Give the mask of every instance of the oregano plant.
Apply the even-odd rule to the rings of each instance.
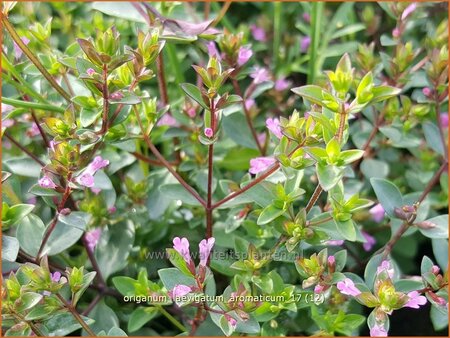
[[[448,324],[448,32],[447,4],[403,2],[357,3],[106,2],[77,3],[37,2],[4,2],[2,9],[2,333],[6,336],[176,336],[323,336],[444,335]]]

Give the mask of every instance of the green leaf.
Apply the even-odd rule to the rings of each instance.
[[[154,307],[137,307],[132,313],[129,319],[128,324],[128,330],[130,333],[138,330],[155,317],[158,313],[158,309]]]
[[[184,83],[180,85],[183,91],[191,98],[201,106],[205,109],[209,109],[209,108],[205,103],[203,100],[202,95],[200,89],[196,86],[192,84],[188,83]]]
[[[441,155],[444,155],[444,149],[441,138],[440,137],[440,133],[438,127],[433,123],[429,122],[425,122],[423,125],[423,129],[426,141],[429,147]]]
[[[17,228],[16,236],[20,244],[21,249],[26,253],[34,257],[36,256],[40,247],[43,235],[45,230],[45,226],[41,219],[37,216],[33,214],[30,214],[22,220]]]
[[[344,164],[348,165],[349,164],[359,159],[364,155],[364,151],[363,150],[353,149],[352,150],[348,150],[344,151],[341,152],[340,157],[344,162]]]
[[[9,167],[9,171],[17,175],[26,177],[39,178],[41,170],[41,166],[37,163],[33,161],[28,157],[23,157],[21,158],[16,158],[8,159],[4,160],[4,165],[5,163],[8,169]]]
[[[107,336],[119,336],[126,337],[127,335],[123,330],[118,327],[112,327],[108,332]]]
[[[419,230],[424,236],[437,239],[448,238],[449,235],[448,230],[448,215],[442,215],[435,217],[428,220],[426,221],[435,225],[434,227],[427,229],[418,228],[420,229]]]
[[[134,4],[126,2],[104,1],[100,1],[92,3],[92,8],[108,15],[128,20],[141,23],[146,23],[145,19],[133,5]]]
[[[162,269],[158,270],[158,274],[161,280],[161,281],[167,290],[172,290],[176,285],[181,284],[189,286],[193,285],[197,285],[195,284],[195,280],[193,277],[189,277],[185,275],[180,271],[176,268],[164,268],[166,269]]]
[[[371,178],[370,181],[372,186],[379,201],[383,207],[386,213],[392,218],[396,218],[394,211],[395,208],[399,208],[403,206],[403,198],[398,188],[392,183],[384,179],[376,178]]]
[[[25,313],[23,312],[30,309],[39,303],[43,297],[42,295],[34,292],[24,292],[16,302],[16,305],[15,310],[19,313]]]
[[[111,279],[116,289],[124,296],[130,296],[135,295],[135,280],[129,277],[123,276],[118,276]]]
[[[373,177],[378,178],[384,178],[388,176],[389,172],[389,165],[386,163],[382,161],[373,159],[364,159],[361,164],[360,169],[361,167],[361,171],[366,178],[369,179]]]
[[[114,327],[119,328],[119,320],[115,312],[107,305],[105,303],[104,299],[101,299],[94,308],[89,314],[90,318],[96,321],[90,325],[91,329],[95,332],[99,332],[103,330],[106,332],[107,331]],[[88,334],[83,330],[83,336]]]
[[[68,312],[59,313],[51,316],[47,320],[42,323],[48,336],[65,336],[72,332],[81,328],[81,326],[78,321],[74,318],[72,314]],[[92,319],[82,316],[83,320],[89,325],[94,322]]]
[[[193,276],[193,275],[189,270],[186,262],[182,256],[175,250],[171,248],[167,248],[169,249],[166,249],[170,262],[183,273],[188,276]]]
[[[338,38],[348,35],[353,34],[357,32],[365,29],[367,27],[363,24],[357,23],[358,24],[354,24],[346,25],[345,27],[338,30],[334,32],[331,36],[331,38],[332,40]]]
[[[247,123],[244,115],[240,112],[236,112],[229,115],[224,115],[223,117],[222,124],[225,134],[230,138],[237,144],[246,147],[246,148],[257,149],[257,146]]]
[[[3,235],[2,236],[2,260],[5,260],[11,262],[15,262],[20,248],[19,241],[14,237]]]
[[[356,233],[355,226],[351,218],[350,220],[344,221],[345,222],[335,220],[336,225],[339,232],[345,239],[351,241],[355,241],[356,239]]]
[[[307,86],[298,87],[291,89],[291,91],[309,101],[312,103],[322,106],[323,95],[324,91],[321,87],[314,85],[305,85]]]
[[[70,226],[74,227],[83,231],[86,229],[87,222],[89,221],[90,215],[90,214],[82,212],[71,212],[70,214],[66,215],[60,215],[58,219],[61,222]]]
[[[378,266],[380,266],[382,257],[381,253],[376,255],[372,256],[367,264],[364,272],[364,276],[365,282],[370,289],[374,286],[374,282],[376,277],[377,271]]]
[[[257,222],[258,225],[261,225],[266,224],[272,221],[278,217],[284,214],[285,210],[276,208],[276,207],[272,205],[268,205],[267,207],[263,209],[263,210],[259,216]]]
[[[95,121],[101,114],[101,110],[93,108],[82,108],[80,114],[80,120],[82,127],[88,127],[95,122]]]
[[[332,165],[319,163],[316,165],[317,173],[320,185],[324,189],[322,190],[328,191],[334,187],[338,183],[342,177],[344,172],[343,168]]]
[[[11,226],[16,224],[21,220],[33,210],[35,206],[31,204],[16,204],[16,205],[9,207],[9,208],[6,214],[6,219],[2,219],[2,223],[5,225]]]
[[[384,101],[395,96],[399,95],[401,91],[401,89],[389,86],[381,85],[382,86],[377,86],[372,89],[372,92],[373,96],[371,102],[372,103],[381,102],[379,101]]]
[[[227,170],[231,170],[235,171],[242,170],[249,170],[249,161],[254,158],[259,156],[259,152],[255,149],[241,148],[235,147],[230,149],[225,156],[222,161],[217,162],[217,166],[218,166]]]
[[[195,206],[199,206],[201,205],[199,201],[194,197],[180,184],[166,184],[159,187],[159,191],[164,195],[172,199],[177,201],[179,200],[188,205]]]
[[[134,226],[131,221],[124,223],[120,223],[112,225],[102,231],[101,237],[96,247],[95,256],[103,276],[106,280],[112,273],[119,271],[127,266],[128,262],[127,261],[134,242],[135,234]]]
[[[441,269],[445,271],[447,269],[448,261],[449,244],[447,239],[441,239],[433,238],[432,241],[432,247],[434,256],[436,260],[436,261],[441,268]]]

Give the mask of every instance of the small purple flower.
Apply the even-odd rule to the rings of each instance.
[[[392,34],[394,38],[398,38],[400,36],[401,32],[399,28],[397,26],[392,32]]]
[[[324,290],[324,286],[319,284],[317,284],[314,288],[314,293],[319,294],[323,292]]]
[[[215,239],[216,238],[212,237],[208,239],[204,239],[199,243],[200,261],[200,265],[202,266],[206,266],[207,261],[215,242]]]
[[[427,303],[427,299],[426,297],[421,295],[416,291],[411,291],[413,292],[409,292],[407,295],[409,298],[408,302],[402,307],[408,307],[417,309],[421,306],[419,305],[424,305]]]
[[[227,320],[229,324],[233,330],[236,328],[237,324],[237,320],[232,317],[228,315],[225,316],[225,317]]]
[[[305,22],[310,23],[311,19],[310,14],[305,12],[305,13],[302,14],[302,17]]]
[[[33,196],[31,197],[27,200],[27,204],[31,204],[36,205],[37,201],[37,200],[36,196]]]
[[[23,53],[20,47],[14,42],[14,51],[15,59],[20,59]],[[27,44],[31,41],[26,37],[21,37],[22,42],[26,45],[29,45]]]
[[[194,118],[195,118],[196,114],[196,112],[195,108],[191,107],[193,108],[186,109],[188,110],[186,112],[189,117]]]
[[[28,129],[27,133],[30,137],[34,137],[35,136],[40,135],[40,131],[38,126],[37,124],[33,122],[32,126]]]
[[[50,274],[51,278],[51,281],[57,283],[60,281],[61,277],[61,273],[58,271],[55,272]]]
[[[93,175],[99,170],[104,168],[109,165],[109,160],[104,159],[100,156],[96,156],[92,162],[88,165],[85,171]]]
[[[90,190],[96,195],[98,195],[102,190],[102,189],[94,187],[91,187]]]
[[[205,128],[204,131],[205,136],[209,138],[212,138],[214,134],[213,130],[211,129],[213,128]]]
[[[344,240],[329,240],[325,242],[326,245],[335,246],[342,246],[340,245],[344,244]]]
[[[186,295],[192,291],[191,287],[182,284],[178,284],[174,286],[174,288],[170,291],[169,292],[169,296],[174,300],[176,300],[176,298],[182,297]]]
[[[254,79],[255,80],[253,80],[255,84],[258,84],[269,81],[270,80],[270,76],[269,72],[266,68],[260,67],[256,67],[252,73],[251,72],[250,77]]]
[[[384,271],[386,271],[389,277],[390,278],[392,279],[394,275],[394,270],[389,261],[388,260],[384,260],[377,268],[377,275]]]
[[[268,118],[266,121],[266,127],[279,139],[283,136],[280,125],[280,122],[278,118]]]
[[[187,264],[190,264],[191,260],[192,260],[190,255],[189,248],[189,242],[187,238],[183,238],[175,237],[173,240],[173,248],[183,257]]]
[[[281,78],[275,81],[275,85],[274,87],[276,91],[281,91],[279,92],[286,90],[290,85],[291,84],[290,81],[289,81],[284,78]]]
[[[365,231],[361,231],[363,236],[366,240],[366,241],[363,245],[364,250],[367,252],[371,251],[371,250],[376,243],[376,242],[375,238],[366,232]]]
[[[256,41],[265,42],[267,41],[267,38],[266,33],[264,29],[253,24],[250,27],[251,32],[253,37]]]
[[[157,126],[176,126],[177,124],[177,122],[175,118],[168,114],[164,114],[160,120],[158,121]]]
[[[327,260],[329,265],[334,265],[336,261],[335,262],[335,257],[332,255],[328,257]]]
[[[89,231],[85,234],[85,238],[88,249],[92,252],[95,248],[100,238],[102,232],[101,228],[96,228]]]
[[[265,171],[275,163],[275,159],[272,157],[256,157],[258,158],[251,159],[250,162],[250,167],[249,172],[252,174],[257,174],[261,172]]]
[[[3,128],[8,128],[14,125],[15,123],[16,122],[12,119],[8,119],[10,118],[3,120],[2,123],[1,122]]]
[[[261,145],[264,145],[266,141],[266,133],[259,133],[257,136],[258,143]]]
[[[49,176],[45,175],[40,179],[39,178],[38,183],[42,188],[51,189],[55,189],[57,186],[52,180]]]
[[[239,49],[237,62],[238,66],[241,66],[245,64],[250,59],[253,54],[252,50],[248,47],[243,46]]]
[[[88,68],[86,71],[87,75],[92,76],[97,72],[92,68]]]
[[[427,87],[425,87],[422,89],[422,93],[427,97],[429,97],[432,93],[432,92],[431,88]]]
[[[417,4],[413,2],[413,3],[408,6],[403,12],[401,16],[401,19],[402,21],[406,19],[410,14],[414,12],[417,7]]]
[[[338,289],[342,294],[352,296],[357,296],[362,293],[356,287],[354,283],[351,279],[347,278],[346,278],[342,281],[338,282],[336,286],[337,286]]]
[[[448,113],[440,113],[440,122],[443,128],[448,128],[449,122],[449,117]]]
[[[110,95],[110,99],[115,100],[121,100],[124,96],[121,92],[117,91],[118,92],[115,92],[111,94]]]
[[[370,336],[373,337],[386,337],[388,336],[387,332],[383,326],[376,325],[370,329]]]
[[[436,275],[439,274],[440,270],[440,269],[437,265],[433,265],[431,269],[431,272]]]
[[[115,206],[111,206],[113,207],[108,208],[108,212],[111,214],[115,213],[117,210],[117,208]]]
[[[308,50],[311,42],[311,38],[309,36],[305,36],[301,38],[300,43],[300,50],[302,53],[306,53]]]
[[[94,186],[94,176],[88,172],[86,171],[76,178],[76,182],[81,185],[86,187],[90,188]]]
[[[214,41],[211,41],[207,43],[206,44],[208,52],[208,54],[210,58],[215,57],[219,60],[220,60],[220,55],[218,50]]]
[[[5,114],[9,113],[10,112],[15,109],[12,105],[8,105],[8,104],[1,103],[1,109],[2,115]],[[2,125],[4,122],[5,121],[2,121]]]
[[[378,223],[382,221],[383,220],[385,215],[385,211],[383,207],[379,202],[378,204],[377,204],[369,210],[373,220]]]
[[[246,110],[250,110],[255,104],[255,100],[251,98],[247,99],[246,99],[244,103],[245,104],[245,108]]]

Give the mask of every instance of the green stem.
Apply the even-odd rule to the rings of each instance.
[[[185,332],[187,332],[187,330],[183,324],[182,324],[168,312],[160,305],[155,305],[155,307],[159,310],[161,314],[165,316],[171,323],[182,331]]]
[[[30,60],[38,69],[42,74],[54,88],[58,93],[62,95],[64,99],[71,103],[71,98],[69,94],[60,86],[52,76],[45,68],[39,60],[21,39],[15,30],[13,26],[9,21],[5,15],[1,12],[1,20],[5,28],[9,33],[11,37],[17,45]]]
[[[312,2],[311,29],[311,41],[309,55],[310,55],[309,62],[309,68],[307,80],[308,84],[314,83],[316,75],[317,69],[317,53],[319,45],[320,38],[321,32],[321,19],[323,15],[323,11],[324,3],[322,2]]]
[[[229,20],[225,15],[231,4],[231,1],[226,1],[228,2],[224,2],[224,4],[222,8],[220,6],[217,2],[211,2],[211,6],[213,10],[218,12],[217,16],[214,20],[212,24],[212,26],[216,26],[219,22],[221,22],[225,28],[231,32],[233,32],[234,28],[232,24]]]
[[[3,103],[11,105],[15,107],[37,109],[56,112],[63,113],[64,113],[65,109],[64,108],[55,106],[48,104],[32,102],[28,101],[24,101],[10,98],[2,97],[2,99],[1,99]]]
[[[281,30],[282,10],[282,2],[278,1],[273,3],[274,9],[274,31],[273,46],[273,50],[275,69],[275,73],[278,68],[279,64],[279,63],[281,34]]]

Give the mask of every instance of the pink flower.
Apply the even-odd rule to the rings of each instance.
[[[409,298],[408,302],[402,307],[408,307],[417,309],[421,306],[419,305],[424,305],[427,303],[427,299],[426,297],[421,295],[416,291],[412,291],[407,294]]]
[[[159,121],[158,120],[157,126],[176,126],[177,124],[177,120],[176,122],[175,118],[168,114],[164,114]]]
[[[209,257],[211,251],[213,247],[215,242],[215,239],[216,238],[212,237],[208,239],[204,239],[199,243],[200,259],[200,265],[202,266],[206,266],[207,261]]]
[[[40,131],[38,126],[37,124],[33,122],[32,126],[27,130],[27,134],[31,137],[33,137],[39,135],[40,135]]]
[[[87,246],[90,251],[93,251],[95,248],[100,238],[102,232],[101,228],[96,228],[89,231],[85,234],[85,238]]]
[[[9,113],[10,112],[15,109],[12,105],[8,105],[8,104],[1,103],[1,109],[2,115],[5,114]],[[2,121],[2,125],[4,122],[5,121]]]
[[[58,271],[55,272],[50,274],[51,278],[51,281],[57,283],[60,281],[61,277],[61,273]]]
[[[205,136],[209,138],[213,137],[214,133],[212,129],[210,128],[205,128],[204,131]]]
[[[185,238],[180,239],[179,237],[175,237],[173,240],[173,248],[183,257],[187,264],[190,264],[191,260],[192,260],[190,255],[189,248],[189,241]]]
[[[243,46],[239,49],[237,62],[238,66],[241,66],[245,64],[250,59],[253,54],[252,50],[248,47]]]
[[[267,38],[266,33],[264,29],[253,24],[253,25],[250,26],[250,28],[253,38],[257,41],[263,42],[267,41]]]
[[[401,32],[399,28],[397,26],[392,32],[392,34],[394,38],[398,38],[399,37]]]
[[[388,336],[387,332],[383,326],[376,325],[370,329],[370,336],[373,337],[386,337]]]
[[[177,298],[182,297],[186,295],[192,291],[191,287],[182,284],[178,284],[174,286],[174,288],[170,291],[169,292],[169,296],[173,299],[175,300]]]
[[[88,172],[86,171],[76,178],[76,182],[81,185],[86,187],[90,188],[94,186],[94,176]]]
[[[3,120],[2,123],[1,122],[3,128],[8,128],[14,125],[15,123],[16,122],[12,119],[8,119],[10,118]]]
[[[237,324],[237,320],[232,317],[228,315],[225,315],[225,317],[232,328],[234,330],[236,328]]]
[[[380,222],[384,219],[385,211],[383,207],[379,202],[378,204],[377,204],[369,210],[373,220],[378,223],[379,222]]]
[[[216,57],[219,61],[220,59],[220,55],[216,46],[216,43],[213,41],[209,41],[211,42],[206,43],[207,48],[209,57]]]
[[[305,22],[310,23],[311,18],[310,15],[311,14],[304,12],[306,13],[303,13],[302,17]]]
[[[362,234],[366,240],[366,241],[367,242],[363,243],[363,247],[366,252],[370,251],[376,242],[375,238],[366,232],[361,230]]]
[[[249,172],[252,174],[257,174],[266,170],[270,167],[275,163],[275,159],[272,157],[256,157],[258,158],[251,159],[250,162],[250,167]]]
[[[22,55],[23,53],[20,47],[14,42],[14,54],[16,59],[19,59]],[[21,37],[22,42],[26,45],[29,45],[27,44],[31,41],[26,37]]]
[[[386,271],[389,277],[390,278],[392,279],[394,275],[394,270],[389,261],[385,260],[377,267],[377,275],[384,271]]]
[[[281,78],[275,81],[275,87],[274,85],[275,90],[279,91],[283,91],[287,89],[290,85],[291,84],[290,81],[289,81],[284,78]]]
[[[251,98],[244,100],[245,108],[246,110],[250,110],[255,104],[255,100]]]
[[[283,136],[279,122],[280,123],[278,118],[268,118],[266,121],[266,127],[279,139]]]
[[[118,92],[115,92],[111,94],[110,95],[110,99],[115,100],[121,100],[124,96],[121,92],[117,91]]]
[[[301,38],[300,43],[300,50],[302,53],[306,53],[308,50],[311,42],[311,38],[309,36],[305,36]]]
[[[93,76],[96,72],[93,68],[88,68],[86,71],[86,72],[89,76]]]
[[[335,246],[341,246],[344,242],[344,240],[329,240],[325,242],[326,245]]]
[[[109,160],[104,159],[100,156],[96,156],[93,160],[87,167],[84,171],[92,175],[93,175],[99,170],[104,168],[109,165]]]
[[[324,288],[325,287],[319,284],[317,284],[314,288],[314,293],[318,294],[323,292]]]
[[[253,80],[255,84],[259,84],[270,80],[270,76],[269,72],[266,68],[260,67],[258,67],[254,69],[254,70],[250,75],[250,77],[254,79],[255,80]]]
[[[442,127],[447,128],[448,128],[449,121],[449,117],[448,113],[441,113],[440,116],[440,122],[442,126]]]
[[[422,89],[422,93],[427,97],[429,97],[432,93],[432,92],[431,88],[427,87],[425,87]]]
[[[327,259],[329,265],[334,265],[335,263],[335,258],[332,254],[332,256],[329,256]]]
[[[108,212],[111,214],[115,213],[117,210],[117,208],[115,206],[111,206],[113,207],[108,208]]]
[[[94,187],[91,187],[90,190],[96,195],[98,195],[102,190],[102,189]]]
[[[416,3],[412,3],[407,7],[406,8],[403,12],[401,16],[401,20],[403,21],[404,20],[413,12],[414,12],[417,7],[417,5]]]
[[[38,184],[43,188],[51,189],[55,189],[57,186],[52,180],[49,176],[45,175],[40,179],[38,180]]]
[[[186,112],[189,117],[194,118],[195,118],[196,114],[196,112],[195,108],[189,108]]]
[[[261,145],[264,145],[266,140],[266,133],[259,133],[257,136],[258,143]]]
[[[337,286],[338,289],[342,294],[352,296],[357,296],[362,293],[356,287],[354,283],[351,279],[347,278],[346,278],[342,281],[338,282],[336,286]]]
[[[31,197],[27,200],[27,204],[31,204],[36,205],[37,201],[37,200],[36,196],[33,196]]]
[[[433,265],[431,269],[431,272],[436,275],[439,274],[440,270],[440,269],[437,265]]]

